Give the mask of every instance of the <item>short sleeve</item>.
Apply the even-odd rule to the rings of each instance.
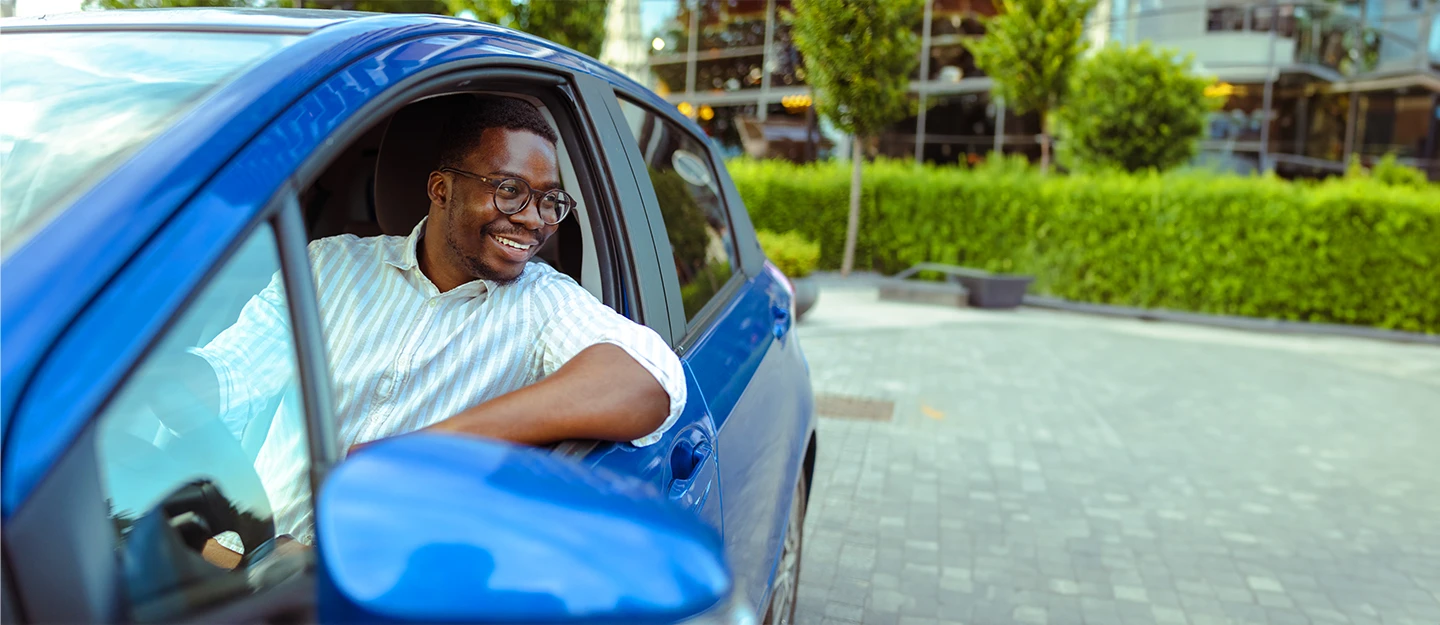
[[[586,348],[604,342],[618,346],[652,374],[669,396],[670,411],[665,421],[654,432],[631,442],[636,446],[645,446],[658,442],[677,420],[686,403],[686,387],[683,370],[676,354],[654,330],[634,322],[604,305],[591,294],[568,278],[558,274],[536,286],[541,289],[540,300],[553,311],[542,327],[539,345],[542,374],[548,376]]]

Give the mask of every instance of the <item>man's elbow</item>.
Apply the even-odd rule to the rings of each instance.
[[[670,398],[667,392],[652,378],[651,383],[652,387],[645,390],[640,400],[635,403],[634,431],[626,434],[624,440],[636,440],[652,434],[664,425],[671,413]]]

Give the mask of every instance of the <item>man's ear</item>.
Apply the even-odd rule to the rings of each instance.
[[[427,182],[427,193],[430,201],[433,206],[445,207],[451,190],[445,177],[438,171],[432,171]]]

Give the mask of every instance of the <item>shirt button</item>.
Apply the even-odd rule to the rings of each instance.
[[[432,299],[427,302],[427,306],[431,307],[432,308],[438,305],[438,301],[436,299]]]

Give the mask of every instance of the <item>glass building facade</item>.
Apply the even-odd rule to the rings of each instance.
[[[1236,163],[1238,169],[1262,167],[1262,149],[1273,165],[1338,171],[1352,153],[1368,160],[1392,152],[1440,177],[1437,134],[1440,118],[1440,5],[1426,0],[1353,0],[1342,2],[1247,2],[1240,0],[1101,0],[1086,26],[1091,47],[1149,41],[1193,56],[1198,72],[1214,76],[1229,96],[1223,108],[1212,116],[1203,150]],[[848,139],[815,115],[802,55],[794,47],[788,22],[791,0],[611,0],[611,12],[625,18],[609,20],[607,40],[625,41],[632,58],[628,65],[602,55],[602,59],[631,73],[697,121],[726,154],[806,160],[848,154]],[[944,163],[973,161],[994,150],[1038,157],[1039,120],[1033,115],[1018,116],[990,96],[991,84],[963,43],[984,34],[983,18],[997,14],[994,0],[926,0],[924,16],[914,27],[923,42],[909,88],[920,114],[892,125],[867,149],[876,154]],[[1265,76],[1273,76],[1269,111],[1264,108]]]
[[[635,13],[627,28],[612,29],[607,37],[640,43],[646,51],[642,70],[635,77],[694,118],[727,154],[807,160],[848,153],[848,138],[814,115],[812,94],[806,83],[804,59],[793,44],[788,16],[792,8],[790,0],[612,0],[612,11]],[[1009,115],[989,97],[990,84],[962,42],[985,33],[980,18],[996,14],[992,0],[929,0],[925,18],[914,26],[923,43],[910,88],[914,100],[926,102],[926,115],[896,123],[867,148],[873,153],[946,162],[975,158],[998,147],[1006,151],[1039,152],[1034,136],[1039,124],[1033,117]]]

